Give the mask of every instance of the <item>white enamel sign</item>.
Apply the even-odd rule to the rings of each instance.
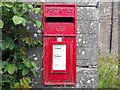
[[[66,70],[66,45],[64,44],[54,44],[53,47],[53,59],[52,66],[52,70]]]

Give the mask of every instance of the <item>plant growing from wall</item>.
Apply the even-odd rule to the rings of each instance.
[[[33,60],[26,56],[26,54],[25,50],[28,48],[37,46],[42,44],[40,40],[34,40],[29,36],[34,33],[33,32],[29,30],[26,29],[26,25],[27,26],[29,21],[30,21],[37,26],[38,30],[42,28],[42,23],[39,21],[35,19],[30,17],[31,11],[36,13],[37,14],[41,14],[41,8],[39,8],[34,4],[33,6],[31,3],[15,2],[0,2],[0,8],[2,8],[2,18],[0,21],[0,29],[2,29],[2,33],[0,33],[2,38],[0,40],[0,48],[2,51],[2,58],[0,61],[0,73],[2,76],[2,81],[1,83],[3,87],[2,87],[3,89],[12,88],[31,88],[30,82],[31,84],[31,79],[29,76],[29,74],[34,74],[32,75],[36,76],[36,64]]]

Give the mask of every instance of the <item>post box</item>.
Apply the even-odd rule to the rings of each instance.
[[[74,4],[57,4],[53,3],[55,4],[44,4],[43,9],[43,25],[44,29],[43,34],[43,52],[44,50],[43,59],[43,81],[44,85],[74,85],[76,81],[76,5]]]

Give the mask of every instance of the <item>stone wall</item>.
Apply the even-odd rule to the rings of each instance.
[[[111,21],[111,9],[112,5],[111,2],[88,2],[82,2],[78,1],[80,2],[76,2],[77,6],[77,39],[76,37],[77,43],[77,58],[76,63],[77,61],[76,70],[77,70],[76,74],[77,76],[76,81],[77,81],[75,86],[65,86],[67,85],[59,86],[44,86],[42,80],[42,69],[43,71],[42,64],[42,58],[43,54],[42,52],[43,50],[41,45],[41,47],[29,48],[27,51],[28,56],[29,56],[34,59],[37,65],[37,77],[32,79],[33,84],[32,84],[34,88],[52,87],[52,88],[61,87],[66,88],[64,87],[81,88],[96,88],[98,83],[98,75],[97,71],[98,59],[98,52],[101,51],[99,52],[105,54],[109,54],[110,46],[110,39]],[[118,3],[114,3],[114,7],[113,22],[113,28],[112,47],[112,53],[114,54],[118,52],[118,10]],[[42,32],[39,32],[39,31],[35,26],[30,23],[29,27],[27,27],[31,30],[34,30],[35,33],[33,34],[37,34],[37,37],[31,36],[35,39],[41,39],[42,37]],[[41,21],[42,16],[34,14],[30,16],[34,17],[32,18],[36,18]],[[54,0],[47,0],[47,2],[54,2]],[[99,51],[98,51],[98,47],[99,47]],[[67,2],[70,3],[72,2]]]
[[[99,35],[99,42],[100,52],[104,54],[109,54],[110,46],[110,35],[111,25],[111,21],[112,15],[111,17],[112,10],[111,12],[112,8],[111,10],[112,6],[112,3],[110,2],[100,2],[98,9],[99,7],[99,17],[100,15],[99,20],[100,24]],[[116,2],[114,3],[113,12],[113,25],[112,30],[113,28],[112,40],[112,44],[111,53],[113,54],[117,54],[118,52],[118,3]]]
[[[77,9],[77,80],[76,87],[85,88],[93,88],[97,87],[97,68],[98,52],[98,27],[99,23],[98,19],[99,21],[98,14],[99,14],[98,10],[95,6],[97,5],[97,1],[96,3],[82,3],[80,2],[76,4],[78,5]],[[90,6],[92,5],[93,7]]]
[[[77,38],[76,36],[77,44],[77,58],[76,63],[77,61],[76,70],[77,70],[76,74],[77,76],[76,81],[76,85],[72,86],[65,86],[67,85],[59,86],[45,86],[43,85],[42,76],[42,69],[43,71],[42,64],[42,58],[43,54],[42,52],[43,50],[41,45],[41,47],[29,48],[27,51],[28,56],[34,59],[37,65],[37,77],[32,79],[33,84],[33,87],[37,88],[50,87],[54,88],[57,87],[61,87],[66,88],[64,87],[81,88],[97,88],[98,77],[97,72],[97,67],[98,61],[97,63],[98,57],[98,35],[99,15],[98,8],[96,8],[97,2],[92,3],[86,2],[76,2],[77,6]],[[35,27],[37,26],[32,25],[30,21],[30,25],[27,27],[29,30],[33,30],[35,33],[33,34],[37,34],[37,37],[34,37],[34,35],[30,36],[33,37],[35,39],[41,39],[42,37],[42,31],[40,34],[40,32],[38,33],[39,30]],[[38,18],[36,19],[41,20],[41,16],[33,13],[33,15],[30,15],[34,18]],[[92,4],[92,8],[91,6]]]

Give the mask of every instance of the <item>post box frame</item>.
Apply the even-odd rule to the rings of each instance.
[[[76,81],[76,5],[74,4],[55,4],[57,3],[52,4],[52,3],[50,4],[46,3],[48,4],[44,4],[43,7],[44,12],[43,15],[43,25],[44,29],[43,38],[43,49],[44,53],[43,60],[43,81],[44,85],[75,85]],[[52,66],[51,68],[52,62],[52,53],[53,53],[52,49],[54,44],[65,44],[66,46],[66,70],[52,70]],[[68,10],[69,8],[69,7],[74,10],[74,14],[68,15],[70,14],[64,15],[52,15],[46,14],[46,8],[47,6],[52,7],[59,7],[59,6],[64,8],[65,6]],[[51,22],[47,23],[46,21],[46,17],[69,17],[74,18],[74,21],[71,23],[57,23],[59,22],[53,23],[54,22],[50,23]],[[56,26],[64,26],[66,31],[59,31],[53,32],[56,27]],[[58,42],[57,40],[57,37],[62,37],[62,42]],[[69,31],[70,28],[72,31]],[[54,30],[52,31],[50,32],[50,30],[51,30]],[[46,50],[49,49],[50,51]],[[45,27],[48,26],[50,27]],[[51,29],[48,30],[46,29]],[[54,26],[51,26],[52,25]],[[71,28],[72,26],[72,29]]]

